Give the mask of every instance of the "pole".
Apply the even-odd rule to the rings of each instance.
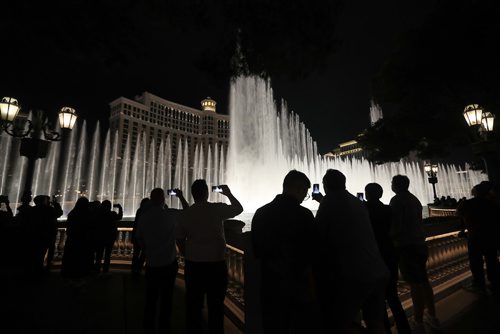
[[[21,198],[25,198],[25,196],[31,196],[32,194],[31,190],[32,188],[33,177],[34,175],[36,158],[30,157],[28,157],[28,163],[26,173],[26,177],[23,192],[23,197]]]
[[[437,197],[435,185],[438,181],[437,182],[437,177],[435,173],[432,172],[427,175],[429,175],[428,182],[432,184],[434,197],[435,201],[437,198]]]
[[[36,138],[23,138],[21,141],[20,151],[20,155],[27,157],[28,163],[26,173],[26,178],[23,190],[23,195],[32,195],[31,191],[33,180],[36,160],[40,158],[44,158],[46,156],[48,149],[48,142],[44,140]]]

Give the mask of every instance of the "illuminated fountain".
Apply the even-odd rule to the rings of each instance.
[[[313,183],[321,183],[322,178],[328,168],[338,169],[347,176],[347,190],[353,194],[364,191],[365,185],[371,182],[378,182],[384,188],[383,202],[387,203],[393,195],[390,187],[392,176],[399,174],[407,175],[410,180],[410,190],[425,205],[433,200],[433,195],[423,168],[423,162],[408,162],[388,163],[381,165],[373,164],[364,159],[323,157],[318,154],[316,145],[309,132],[296,114],[288,112],[286,104],[282,102],[278,108],[274,100],[272,89],[266,80],[254,77],[242,77],[235,80],[231,86],[230,99],[231,132],[227,166],[227,182],[243,204],[246,212],[251,213],[264,204],[272,200],[276,194],[281,192],[283,178],[289,170],[296,169],[305,173]],[[472,186],[486,179],[485,175],[469,169],[463,170],[454,165],[439,165],[439,182],[437,186],[438,193],[456,198],[469,197]],[[302,204],[311,209],[317,209],[318,205],[315,201],[307,200]]]
[[[138,144],[133,150],[128,139],[122,157],[118,155],[119,148],[116,134],[106,132],[102,143],[98,124],[88,137],[85,122],[74,128],[67,140],[65,152],[60,154],[63,146],[61,142],[52,143],[47,157],[36,161],[33,183],[33,196],[41,194],[52,195],[57,193],[64,212],[64,217],[73,207],[78,197],[85,196],[91,200],[110,200],[123,206],[125,216],[134,216],[142,198],[148,197],[152,188],[159,187],[166,189],[179,188],[183,190],[186,198],[190,200],[190,185],[195,178],[205,178],[209,184],[222,184],[223,177],[224,149],[216,144],[212,147],[196,146],[194,153],[194,164],[188,161],[188,150],[187,141],[179,142],[175,164],[172,160],[172,147],[170,137],[165,137],[157,146],[154,140],[148,144],[144,133],[139,135]],[[8,195],[13,209],[18,206],[22,192],[25,175],[26,158],[19,156],[19,141],[3,133],[0,137],[0,173],[0,194]],[[167,202],[168,206],[181,207],[178,199],[168,197]],[[210,194],[210,200],[222,200],[221,194]]]
[[[194,179],[203,178],[211,185],[227,183],[245,208],[245,216],[239,217],[246,221],[257,208],[270,201],[282,190],[282,181],[287,172],[292,169],[303,171],[313,183],[321,183],[321,179],[327,169],[334,168],[343,172],[347,178],[347,188],[352,193],[363,192],[366,183],[379,182],[384,189],[383,202],[387,203],[392,195],[389,182],[394,174],[405,174],[411,179],[410,189],[424,205],[432,201],[433,195],[421,162],[404,162],[375,165],[363,159],[349,158],[329,158],[318,155],[316,144],[297,114],[289,113],[284,102],[277,107],[270,84],[264,80],[253,77],[241,77],[232,81],[230,96],[230,146],[226,157],[226,148],[199,144],[195,147],[193,156],[189,160],[188,143],[180,141],[175,151],[179,153],[174,157],[170,137],[163,138],[157,146],[154,140],[149,144],[144,133],[140,134],[135,148],[127,140],[123,154],[119,157],[119,146],[116,133],[101,133],[98,126],[87,132],[85,121],[75,127],[65,143],[63,153],[61,141],[52,143],[47,157],[37,161],[33,183],[33,195],[42,194],[52,195],[61,189],[61,201],[65,215],[70,211],[79,196],[86,196],[91,200],[109,200],[122,204],[126,216],[134,216],[142,198],[147,197],[153,187],[182,189],[187,200],[191,202],[190,185]],[[13,208],[17,206],[24,182],[25,157],[19,157],[19,141],[3,133],[0,137],[0,194],[8,195]],[[439,181],[436,192],[458,198],[469,197],[472,186],[487,178],[484,174],[452,165],[439,165]],[[302,204],[315,211],[318,204],[310,199]],[[179,208],[179,200],[168,197],[167,204]],[[225,200],[220,194],[210,193],[210,200]]]

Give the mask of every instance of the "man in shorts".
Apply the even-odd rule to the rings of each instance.
[[[413,325],[415,332],[424,332],[424,321],[429,326],[436,330],[440,325],[436,315],[434,296],[433,291],[428,279],[426,268],[428,253],[422,223],[422,206],[419,200],[412,194],[408,190],[410,181],[407,176],[401,175],[395,175],[392,180],[392,190],[396,195],[391,199],[390,204],[392,209],[393,217],[391,233],[397,253],[399,257],[399,267],[404,280],[410,285],[411,296],[414,308],[414,321]],[[424,314],[425,308],[428,311]]]

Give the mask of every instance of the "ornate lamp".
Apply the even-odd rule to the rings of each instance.
[[[484,112],[482,115],[482,127],[484,131],[489,132],[493,131],[494,122],[495,118],[495,115],[490,112]]]
[[[62,107],[59,113],[59,122],[61,129],[67,129],[71,130],[73,127],[76,121],[77,117],[75,109],[68,107]]]
[[[431,164],[427,161],[424,165],[424,170],[427,174],[429,183],[432,184],[433,189],[434,199],[437,199],[437,197],[435,185],[438,181],[437,178],[438,166],[435,164]]]
[[[0,121],[5,122],[13,122],[17,115],[18,115],[20,108],[19,104],[17,100],[17,99],[10,97],[3,97],[0,103]]]
[[[463,114],[466,121],[469,127],[470,126],[481,125],[482,119],[483,109],[477,104],[470,104],[465,107]]]

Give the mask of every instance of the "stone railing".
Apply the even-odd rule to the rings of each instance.
[[[119,227],[118,230],[118,235],[113,247],[112,256],[112,262],[119,261],[131,261],[132,257],[133,248],[131,240],[131,236],[132,228],[126,227]],[[59,228],[56,238],[56,245],[54,257],[55,261],[61,260],[64,251],[64,247],[66,240],[66,228]]]
[[[225,305],[228,312],[225,312],[238,327],[243,328],[244,324],[244,310],[245,306],[244,297],[244,251],[232,246],[227,245],[226,250],[226,259],[228,270],[228,286]],[[118,235],[113,248],[111,260],[112,267],[121,265],[130,266],[132,258],[133,248],[131,237],[132,227],[118,227]],[[66,241],[66,228],[59,228],[56,239],[56,245],[54,259],[56,263],[62,260],[64,249],[64,245]],[[179,255],[179,274],[182,276],[184,272],[184,258]]]
[[[458,236],[459,226],[457,221],[448,221],[444,223],[427,224],[426,229],[429,256],[427,265],[430,281],[434,288],[438,287],[465,275],[469,271],[467,249],[467,240]],[[245,242],[238,244],[239,248],[227,245],[226,254],[229,281],[226,301],[231,305],[225,307],[229,308],[234,321],[241,327],[245,324],[245,251],[240,248],[244,248]],[[130,265],[133,249],[131,241],[132,227],[120,227],[114,246],[112,256],[112,265]],[[59,228],[56,241],[55,261],[61,260],[63,253],[66,236],[66,228]],[[409,289],[405,283],[400,281],[398,286],[401,301],[410,300]],[[184,260],[181,256],[179,259],[181,276],[183,274]],[[243,234],[241,240],[245,239],[247,233]]]
[[[429,217],[445,217],[456,216],[456,208],[444,208],[428,206],[428,211]]]

